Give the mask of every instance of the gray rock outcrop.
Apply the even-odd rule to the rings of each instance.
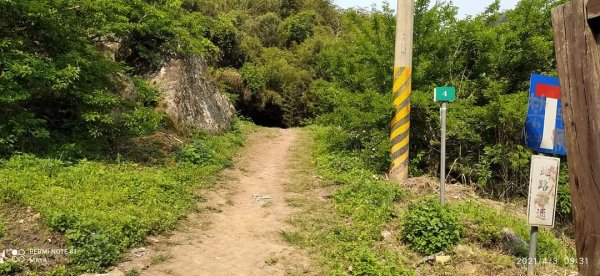
[[[186,132],[191,130],[200,129],[212,132],[219,132],[230,128],[234,112],[234,108],[227,97],[219,91],[216,85],[207,78],[207,62],[202,57],[186,57],[178,59],[169,59],[160,70],[149,78],[150,82],[161,87],[164,94],[163,99],[159,105],[159,109],[167,114],[170,119],[173,126],[180,131]]]

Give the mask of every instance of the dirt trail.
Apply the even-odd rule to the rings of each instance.
[[[310,272],[309,260],[283,240],[280,233],[289,226],[284,222],[295,211],[286,204],[284,187],[290,180],[288,161],[289,151],[297,138],[297,130],[262,129],[248,136],[245,148],[237,159],[235,167],[222,173],[223,181],[208,194],[207,201],[199,206],[206,211],[190,216],[187,225],[179,232],[167,238],[150,239],[156,243],[149,248],[135,251],[130,262],[121,265],[119,270],[124,271],[135,268],[143,275],[280,275]],[[269,199],[257,200],[257,196],[265,196]]]

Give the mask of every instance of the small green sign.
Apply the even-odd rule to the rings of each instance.
[[[437,102],[454,102],[456,98],[456,91],[455,87],[436,87],[434,90],[434,101]]]

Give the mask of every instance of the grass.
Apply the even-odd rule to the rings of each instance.
[[[417,191],[403,189],[384,179],[351,153],[331,149],[326,133],[331,130],[321,127],[311,127],[303,130],[298,143],[292,154],[290,167],[294,168],[294,181],[288,184],[287,190],[299,195],[286,199],[286,204],[303,209],[288,221],[295,227],[282,233],[283,238],[290,243],[307,250],[323,269],[322,275],[436,275],[449,274],[462,275],[470,273],[470,269],[486,275],[520,275],[526,269],[517,265],[517,255],[508,254],[498,247],[503,228],[511,228],[526,241],[529,229],[524,219],[515,214],[504,213],[477,201],[463,201],[453,204],[451,208],[459,215],[459,220],[465,229],[461,244],[473,249],[474,253],[469,256],[462,256],[450,249],[445,253],[453,257],[446,265],[428,265],[414,266],[423,256],[411,250],[409,246],[397,239],[403,228],[403,215],[411,203],[423,200],[422,195]],[[574,254],[573,246],[565,239],[555,236],[552,231],[542,230],[539,239],[538,253],[539,258],[550,257],[560,259]],[[542,272],[558,271],[558,267],[551,265],[539,267]],[[563,263],[565,271],[572,268]],[[384,232],[388,232],[388,239],[383,236]]]
[[[266,264],[270,266],[272,266],[278,263],[279,259],[276,257],[270,256],[272,257],[268,257],[265,261],[265,265]]]
[[[1,214],[0,215],[0,238],[1,238],[5,235],[6,227],[6,222],[4,218],[3,218]]]
[[[147,235],[160,233],[173,229],[186,213],[195,210],[197,201],[202,200],[195,192],[199,189],[210,186],[215,180],[218,172],[231,165],[233,156],[243,144],[244,134],[250,131],[251,127],[243,122],[239,130],[219,135],[199,134],[176,156],[171,157],[173,161],[164,166],[145,166],[133,163],[108,163],[82,160],[74,163],[53,159],[44,159],[29,155],[17,155],[0,163],[0,200],[28,207],[41,214],[46,225],[55,231],[63,233],[70,248],[76,249],[77,253],[69,256],[69,270],[79,272],[92,272],[101,271],[118,261],[124,251],[142,242]]]
[[[125,271],[125,276],[137,276],[141,275],[139,271],[135,269],[131,269],[133,270],[130,270],[126,272]]]
[[[469,238],[471,242],[477,243],[485,247],[493,247],[503,238],[502,229],[507,228],[513,230],[519,237],[528,242],[530,235],[530,228],[524,218],[516,217],[479,202],[470,200],[458,203],[454,207],[458,212],[468,228]],[[541,228],[539,233],[538,240],[537,255],[539,259],[556,260],[555,262],[563,267],[572,268],[576,268],[568,261],[575,256],[575,251],[572,245],[562,239],[557,238],[550,229]],[[528,247],[513,253],[517,257],[527,257],[528,251]]]
[[[151,257],[151,264],[153,265],[157,265],[166,261],[172,257],[167,253],[160,253]]]
[[[338,154],[326,151],[326,143],[322,135],[325,129],[319,128],[311,128],[303,131],[293,154],[291,167],[295,168],[295,181],[288,185],[287,190],[305,194],[304,196],[287,200],[288,204],[299,206],[304,210],[288,221],[295,226],[295,230],[282,232],[284,239],[293,244],[307,249],[322,266],[324,275],[413,275],[411,271],[404,268],[401,254],[376,245],[382,239],[381,228],[394,218],[394,203],[402,198],[402,193],[395,184],[380,179],[365,169],[361,169],[360,161]],[[321,195],[332,192],[332,197]],[[320,198],[331,198],[324,201]]]

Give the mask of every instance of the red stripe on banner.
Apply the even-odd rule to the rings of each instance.
[[[556,99],[560,99],[560,87],[541,83],[537,83],[536,88],[535,95],[537,96]]]

